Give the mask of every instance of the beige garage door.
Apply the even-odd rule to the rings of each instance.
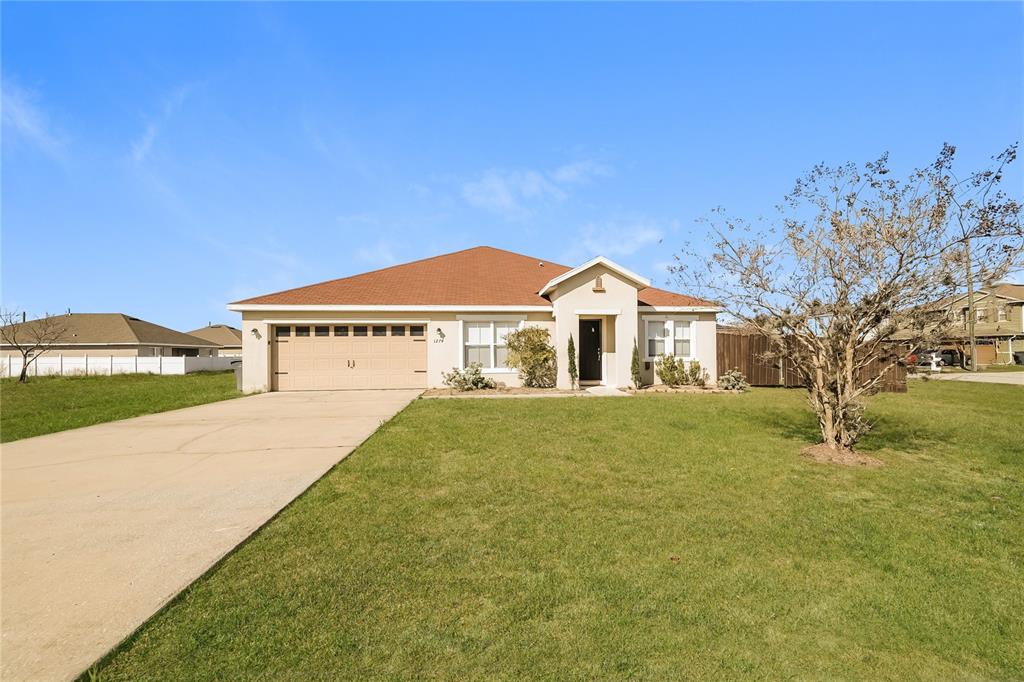
[[[342,325],[284,325],[275,327],[272,354],[273,390],[325,390],[350,389],[426,388],[426,342],[424,325]]]

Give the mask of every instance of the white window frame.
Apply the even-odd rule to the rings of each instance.
[[[517,372],[514,368],[504,367],[496,367],[496,348],[506,346],[498,341],[496,323],[505,322],[511,322],[516,323],[516,330],[522,329],[525,323],[525,316],[504,316],[500,315],[490,316],[462,315],[458,316],[459,324],[459,369],[463,371],[466,367],[466,323],[489,323],[491,332],[490,353],[490,367],[483,367],[481,371],[486,374],[496,374],[500,373],[509,374]]]
[[[688,324],[690,328],[690,354],[682,357],[683,361],[691,361],[697,359],[696,353],[698,330],[696,316],[643,316],[644,342],[644,359],[648,362],[655,362],[658,356],[649,356],[649,340],[655,337],[650,336],[649,323],[668,324],[668,335],[665,339],[666,350],[674,351],[676,338],[675,334],[676,324]],[[671,353],[675,357],[680,357],[675,355]]]

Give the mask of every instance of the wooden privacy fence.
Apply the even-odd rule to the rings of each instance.
[[[769,349],[768,339],[756,333],[730,332],[719,331],[717,335],[717,365],[719,374],[732,369],[738,369],[752,386],[773,386],[794,387],[803,386],[802,380],[788,359],[766,359],[765,355]],[[906,378],[907,372],[904,364],[897,364],[889,369],[877,389],[882,392],[907,392]],[[880,359],[876,359],[862,370],[869,376],[875,376],[883,371],[885,363]]]

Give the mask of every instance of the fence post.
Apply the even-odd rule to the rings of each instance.
[[[158,371],[159,375],[163,375],[164,374],[163,369],[163,357],[161,354],[159,357],[158,367]]]

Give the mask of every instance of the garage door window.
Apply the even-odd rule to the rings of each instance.
[[[334,336],[348,336],[349,332],[349,329],[347,325],[341,326],[334,326]]]
[[[291,328],[287,326],[278,326],[275,330],[275,335],[278,337],[287,337],[291,336]]]
[[[406,329],[404,325],[397,325],[391,327],[391,332],[392,336],[406,336]]]
[[[322,337],[329,336],[329,326],[315,326],[315,336]]]
[[[310,334],[310,326],[295,326],[295,336],[300,337],[308,337]]]
[[[368,326],[353,326],[353,335],[359,337],[363,337],[367,336]]]
[[[387,326],[373,326],[373,336],[378,337],[382,337],[387,335]]]
[[[410,327],[410,336],[419,337],[424,336],[425,331],[425,327],[421,325],[414,325]]]

